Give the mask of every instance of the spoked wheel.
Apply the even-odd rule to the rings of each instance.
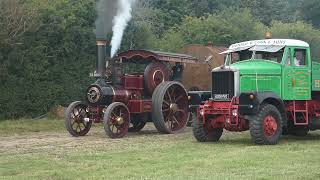
[[[132,114],[131,117],[130,125],[129,130],[129,132],[138,132],[142,130],[146,124],[147,120],[148,114]]]
[[[270,104],[263,104],[260,109],[258,114],[256,115],[254,119],[250,121],[250,133],[252,138],[256,144],[265,145],[272,145],[277,144],[281,134],[282,134],[282,120],[281,115],[277,108],[274,106]]]
[[[88,116],[86,111],[87,105],[79,101],[71,103],[66,111],[65,120],[65,124],[66,128],[71,135],[76,137],[81,136],[85,136],[89,131],[91,127],[92,123],[92,121],[88,121]]]
[[[171,134],[179,132],[185,128],[188,120],[188,98],[187,93],[185,89],[181,83],[177,82],[166,82],[168,81],[162,83],[156,88],[152,97],[152,117],[154,124],[158,131],[162,133],[166,133]]]
[[[121,138],[125,136],[128,132],[129,125],[130,121],[130,114],[128,109],[126,105],[122,103],[116,102],[108,106],[108,107],[104,115],[104,128],[107,135],[112,138]]]

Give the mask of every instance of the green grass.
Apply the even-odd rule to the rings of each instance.
[[[303,138],[297,138],[289,136],[282,137],[280,143],[275,146],[257,146],[252,143],[248,133],[225,133],[219,143],[199,143],[194,139],[190,128],[178,135],[160,135],[150,123],[146,129],[139,133],[131,134],[122,139],[113,140],[106,137],[102,127],[96,125],[87,136],[79,138],[70,137],[64,130],[63,121],[36,121],[40,123],[48,122],[48,127],[31,123],[35,126],[45,128],[39,132],[32,130],[21,135],[0,137],[0,178],[9,179],[291,179],[320,179],[320,133],[314,132]],[[48,131],[52,123],[56,123],[56,130]],[[8,128],[13,127],[12,132],[18,129],[16,125],[11,126],[7,125]],[[3,125],[9,122],[0,122],[1,129]],[[29,122],[25,121],[24,123],[30,126]],[[5,131],[0,132],[10,132],[9,128]]]
[[[22,119],[20,120],[14,120],[0,121],[0,135],[3,136],[19,135],[29,133],[42,132],[46,132],[63,131],[64,121],[60,120],[45,119],[41,120],[34,120]]]

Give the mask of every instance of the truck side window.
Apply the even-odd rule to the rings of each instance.
[[[295,49],[294,56],[294,62],[295,66],[305,66],[307,65],[306,56],[306,49]]]

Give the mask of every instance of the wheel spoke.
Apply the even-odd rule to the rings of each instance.
[[[165,122],[167,122],[171,115],[171,111],[165,119]]]
[[[174,93],[176,88],[174,87],[173,86],[171,93],[171,94],[173,97],[173,102],[175,102],[175,98]]]
[[[170,103],[165,100],[163,100],[163,103],[169,107],[170,105]]]
[[[183,97],[183,95],[181,95],[175,99],[175,103],[178,103]]]
[[[179,126],[180,126],[180,122],[176,119],[175,115],[173,115],[173,118],[178,125]]]
[[[170,124],[170,128],[172,131],[173,127],[173,122],[171,118],[169,119],[171,119]]]
[[[169,100],[171,104],[172,100],[171,96],[169,92],[169,89],[166,93],[169,99]]]
[[[78,115],[80,115],[80,111],[78,106],[76,109],[78,113]]]
[[[169,128],[171,126],[171,122],[169,117],[165,120],[168,120],[164,122],[168,125]]]
[[[74,117],[73,118],[77,117],[76,116],[74,112],[74,111],[73,109],[72,113]]]
[[[168,109],[163,109],[162,112],[166,112],[170,110],[170,108],[166,108]]]
[[[85,129],[86,127],[86,125],[84,121],[82,123],[84,127]]]

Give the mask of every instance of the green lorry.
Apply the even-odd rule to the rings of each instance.
[[[282,134],[290,134],[300,136],[305,136],[310,131],[320,129],[320,64],[311,60],[310,45],[304,41],[288,39],[265,39],[263,40],[247,41],[231,45],[228,50],[222,53],[226,55],[224,66],[212,70],[212,88],[210,92],[201,92],[197,91],[189,93],[189,98],[191,102],[191,109],[196,107],[196,119],[193,124],[193,132],[196,139],[201,142],[212,141],[218,141],[222,135],[224,129],[237,132],[250,130],[251,137],[256,144],[265,144],[270,145],[278,143],[279,139]],[[204,95],[210,93],[210,98]]]

